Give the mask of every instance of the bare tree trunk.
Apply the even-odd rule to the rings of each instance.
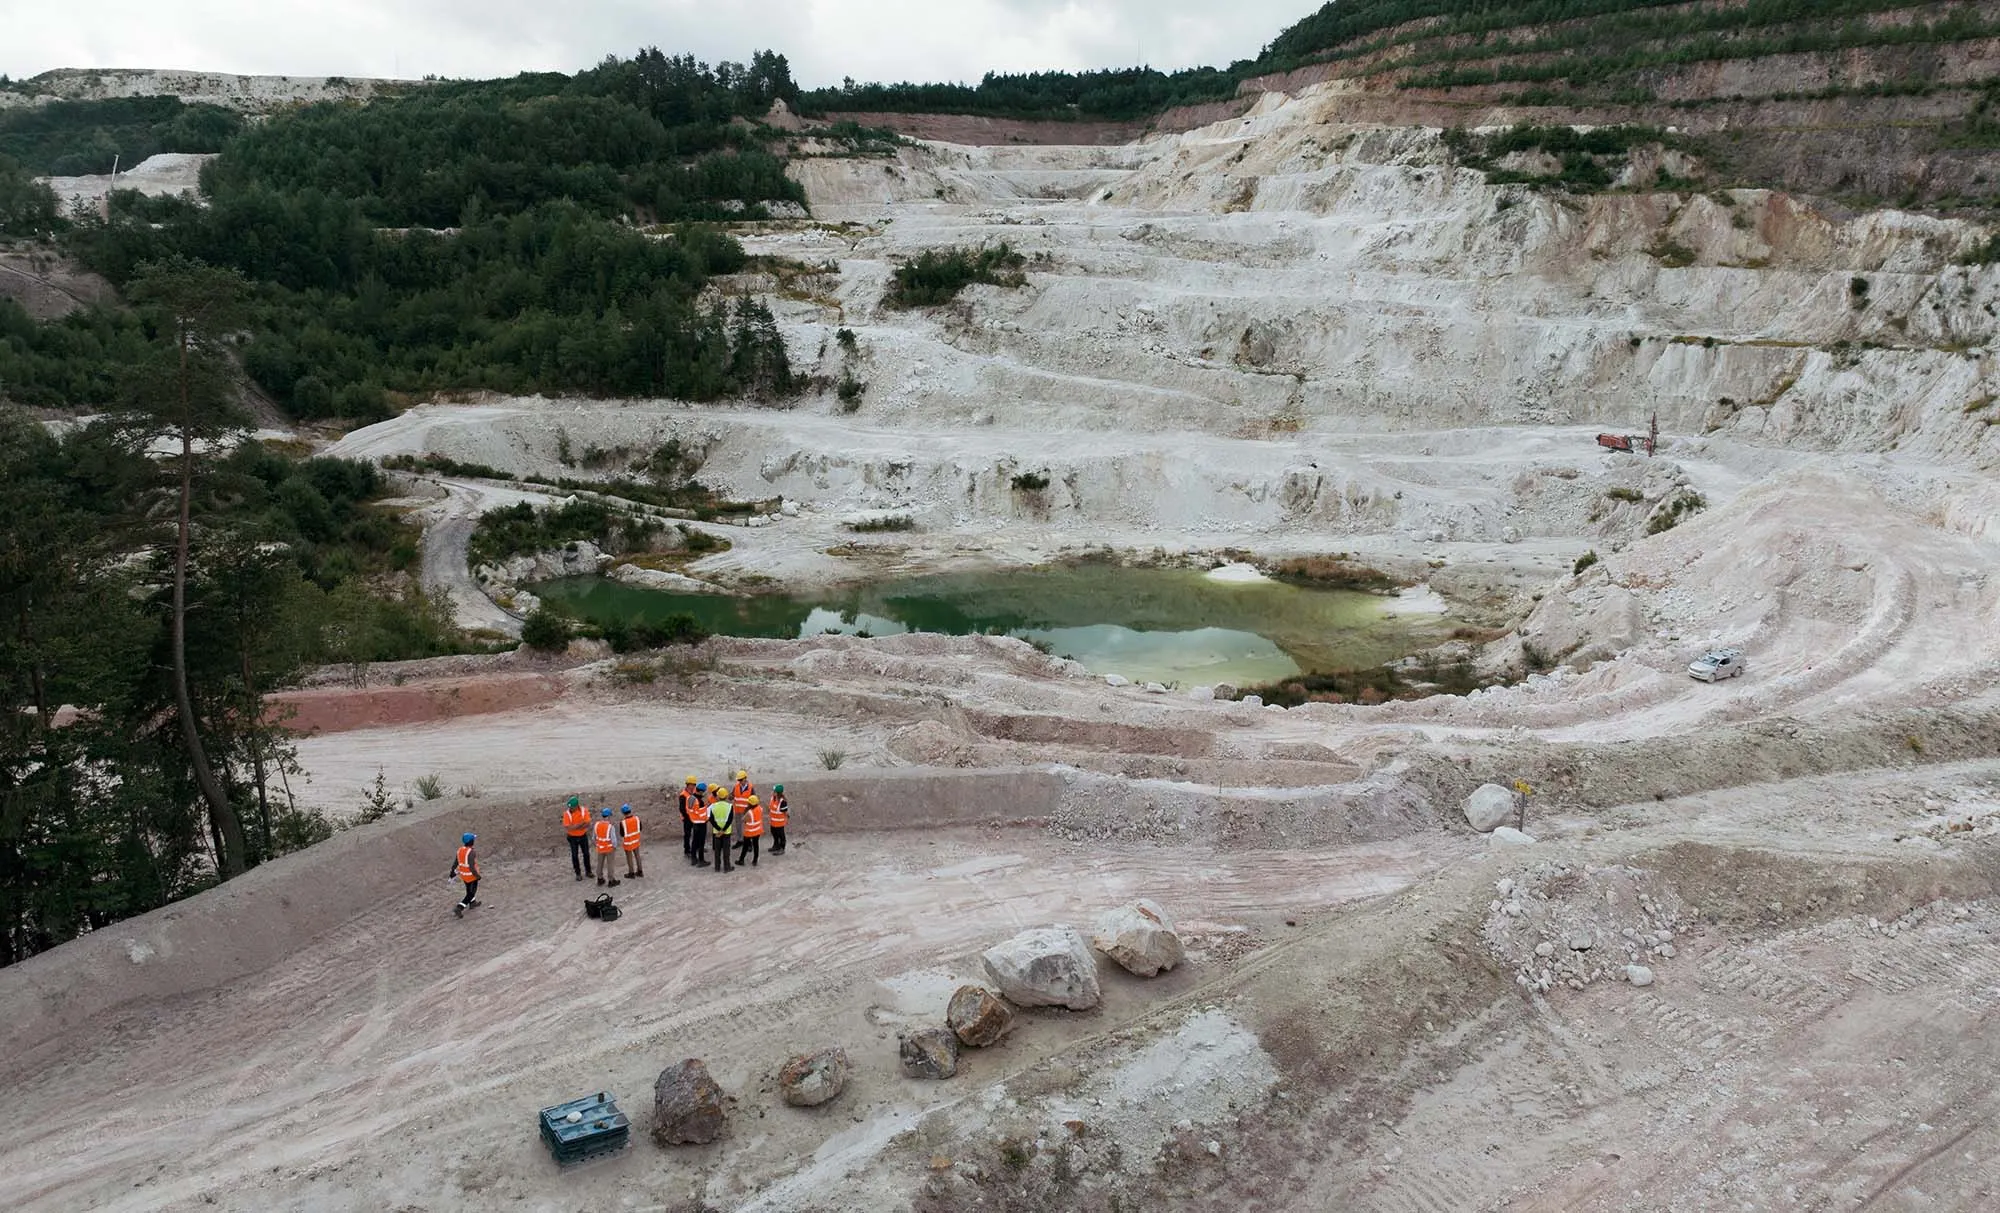
[[[181,477],[175,566],[172,593],[171,638],[172,673],[180,728],[198,786],[206,802],[218,846],[217,865],[223,880],[239,876],[245,869],[246,840],[242,826],[212,770],[200,738],[188,684],[185,651],[186,583],[190,556],[193,467],[193,440],[187,364],[189,335],[183,322],[179,332],[181,369]]]
[[[262,741],[260,713],[260,699],[254,688],[251,664],[247,650],[240,650],[243,683],[246,695],[248,719],[246,735],[252,759],[254,784],[257,796],[262,838],[262,856],[267,861],[273,854],[272,820],[267,792],[266,772],[262,752]]]
[[[41,661],[31,658],[29,663],[30,687],[37,714],[37,724],[45,730],[52,726]],[[19,610],[18,636],[24,652],[30,652],[29,617],[27,604],[24,600]]]

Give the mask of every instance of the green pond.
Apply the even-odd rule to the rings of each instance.
[[[1394,617],[1385,613],[1386,599],[1361,592],[1305,588],[1271,581],[1228,582],[1198,572],[1094,565],[1070,568],[927,575],[796,595],[767,594],[747,597],[662,592],[595,577],[565,579],[533,586],[535,594],[592,622],[661,621],[678,614],[690,615],[715,634],[796,639],[832,632],[881,636],[904,633],[1006,634],[1038,642],[1098,673],[1186,686],[1226,682],[1251,686],[1307,672],[1376,666],[1434,642],[1440,629],[1437,616]]]

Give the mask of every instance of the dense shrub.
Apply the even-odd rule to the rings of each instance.
[[[1026,259],[1003,242],[986,248],[956,247],[927,251],[896,269],[885,302],[891,307],[908,308],[937,306],[951,301],[967,286],[976,283],[1016,288],[1026,281],[1021,271]]]
[[[617,620],[601,623],[597,627],[598,634],[610,644],[614,652],[621,653],[663,648],[673,645],[694,645],[706,639],[711,635],[691,614],[677,613],[658,621],[636,620]]]
[[[537,509],[528,501],[486,512],[480,519],[469,548],[473,564],[495,563],[517,555],[530,555],[555,550],[573,542],[588,541],[604,551],[616,553],[640,550],[665,527],[658,519],[634,515],[599,502],[579,499],[553,508]]]
[[[522,644],[531,649],[551,652],[566,649],[572,634],[571,625],[566,617],[544,606],[536,609],[523,621],[521,636]]]
[[[66,236],[72,253],[121,287],[145,264],[179,256],[238,271],[253,284],[242,365],[269,396],[298,417],[381,418],[399,398],[463,388],[711,400],[741,395],[777,402],[798,390],[783,340],[767,310],[747,299],[733,308],[700,302],[709,278],[744,266],[742,247],[716,229],[685,225],[659,239],[639,225],[759,217],[768,203],[803,204],[804,194],[743,118],[761,116],[774,100],[795,94],[783,56],[760,52],[749,65],[707,65],[646,50],[632,60],[612,59],[573,78],[552,74],[431,86],[361,104],[319,104],[280,114],[230,138],[202,176],[207,204],[114,192],[108,220],[86,219]],[[73,324],[0,353],[0,370],[17,399],[82,406],[107,398],[100,368],[117,364],[116,341],[84,342]],[[39,214],[0,173],[0,224],[40,226]]]
[[[36,175],[72,176],[111,173],[115,162],[127,169],[158,153],[216,153],[245,125],[239,113],[206,103],[186,103],[172,96],[146,96],[87,101],[58,100],[35,105],[0,109],[0,157],[13,159]]]

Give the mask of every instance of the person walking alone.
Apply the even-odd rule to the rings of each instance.
[[[786,848],[786,828],[788,824],[788,803],[784,793],[784,785],[778,784],[773,786],[773,796],[768,808],[772,842],[771,853],[775,856],[783,854]]]
[[[621,805],[621,830],[620,841],[624,853],[627,878],[643,878],[643,864],[640,851],[641,841],[641,823],[629,804]]]
[[[745,854],[750,857],[750,866],[757,866],[761,845],[761,839],[765,829],[764,814],[758,797],[750,795],[743,813],[741,841],[738,846],[736,861],[738,867],[742,866]]]
[[[708,862],[706,853],[710,815],[710,802],[707,794],[709,786],[705,783],[697,783],[693,796],[689,799],[687,811],[691,822],[690,848],[689,857],[693,866],[703,866]]]
[[[589,849],[589,809],[581,805],[580,797],[571,796],[562,814],[562,821],[569,843],[569,849],[576,881],[581,881],[593,874]]]
[[[616,832],[612,817],[612,809],[604,807],[594,827],[593,839],[598,868],[597,885],[616,887],[621,883],[612,873],[612,858],[616,845]]]
[[[694,810],[700,799],[699,785],[696,776],[690,775],[685,778],[683,787],[677,794],[678,809],[683,822],[683,841],[684,857],[692,861],[695,854],[694,843]]]
[[[461,845],[457,850],[448,879],[454,878],[463,883],[463,898],[453,906],[454,917],[462,918],[465,910],[480,904],[476,894],[480,878],[480,872],[474,848],[476,834],[467,832],[462,835]]]
[[[735,817],[732,802],[727,799],[719,799],[710,808],[711,845],[714,853],[714,871],[726,873],[732,871],[730,851],[731,836],[735,828]]]

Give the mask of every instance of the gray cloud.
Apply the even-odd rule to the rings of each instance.
[[[577,71],[611,53],[626,55],[643,44],[714,60],[745,60],[753,49],[773,48],[788,56],[801,83],[809,87],[855,80],[976,80],[983,72],[1115,67],[1145,62],[1165,70],[1251,57],[1282,28],[1316,7],[1314,0],[907,0],[453,0],[96,0],[72,5],[0,0],[0,71],[19,78],[57,67],[142,67],[301,75],[486,77],[532,70]]]

